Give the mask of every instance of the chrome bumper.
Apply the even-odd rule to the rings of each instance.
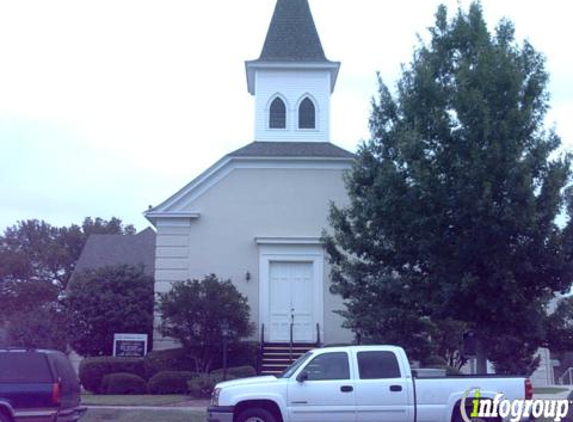
[[[215,407],[209,407],[207,410],[208,417],[206,422],[233,422],[234,407],[230,406],[217,406]]]

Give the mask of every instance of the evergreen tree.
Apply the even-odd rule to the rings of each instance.
[[[396,343],[411,347],[419,338],[430,339],[428,324],[451,317],[477,332],[478,369],[485,370],[485,357],[491,358],[500,372],[529,372],[536,366],[532,354],[544,340],[544,307],[553,292],[567,290],[571,281],[572,230],[568,212],[565,227],[555,224],[570,196],[565,189],[570,179],[570,157],[559,153],[560,137],[543,126],[548,105],[547,76],[543,57],[528,42],[517,43],[512,22],[503,19],[492,34],[488,31],[480,3],[472,3],[467,14],[461,9],[450,19],[445,6],[439,7],[429,43],[421,42],[408,66],[404,67],[395,96],[379,79],[379,96],[373,103],[370,121],[371,139],[360,146],[355,164],[346,181],[351,204],[345,208],[332,207],[330,218],[334,234],[325,237],[333,269],[333,290],[347,300],[346,316],[348,325],[380,340],[399,338]]]

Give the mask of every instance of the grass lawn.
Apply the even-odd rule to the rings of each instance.
[[[566,388],[562,388],[544,387],[540,387],[538,388],[534,388],[534,394],[554,394],[564,392],[569,390]]]
[[[129,422],[206,422],[206,412],[184,409],[175,409],[169,408],[158,410],[147,410],[117,409],[96,409],[92,408],[81,418],[80,422],[102,422],[106,421]]]
[[[190,400],[190,397],[185,395],[103,395],[83,394],[81,397],[81,404],[91,406],[96,405],[119,406],[159,406],[182,402]]]

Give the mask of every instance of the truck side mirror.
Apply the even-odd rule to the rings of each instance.
[[[308,380],[308,373],[305,371],[303,371],[297,375],[296,380],[301,383],[307,380]]]

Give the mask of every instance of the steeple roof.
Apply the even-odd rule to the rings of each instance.
[[[273,16],[267,34],[260,58],[257,62],[327,62],[315,24],[309,7],[308,0],[277,0]]]

